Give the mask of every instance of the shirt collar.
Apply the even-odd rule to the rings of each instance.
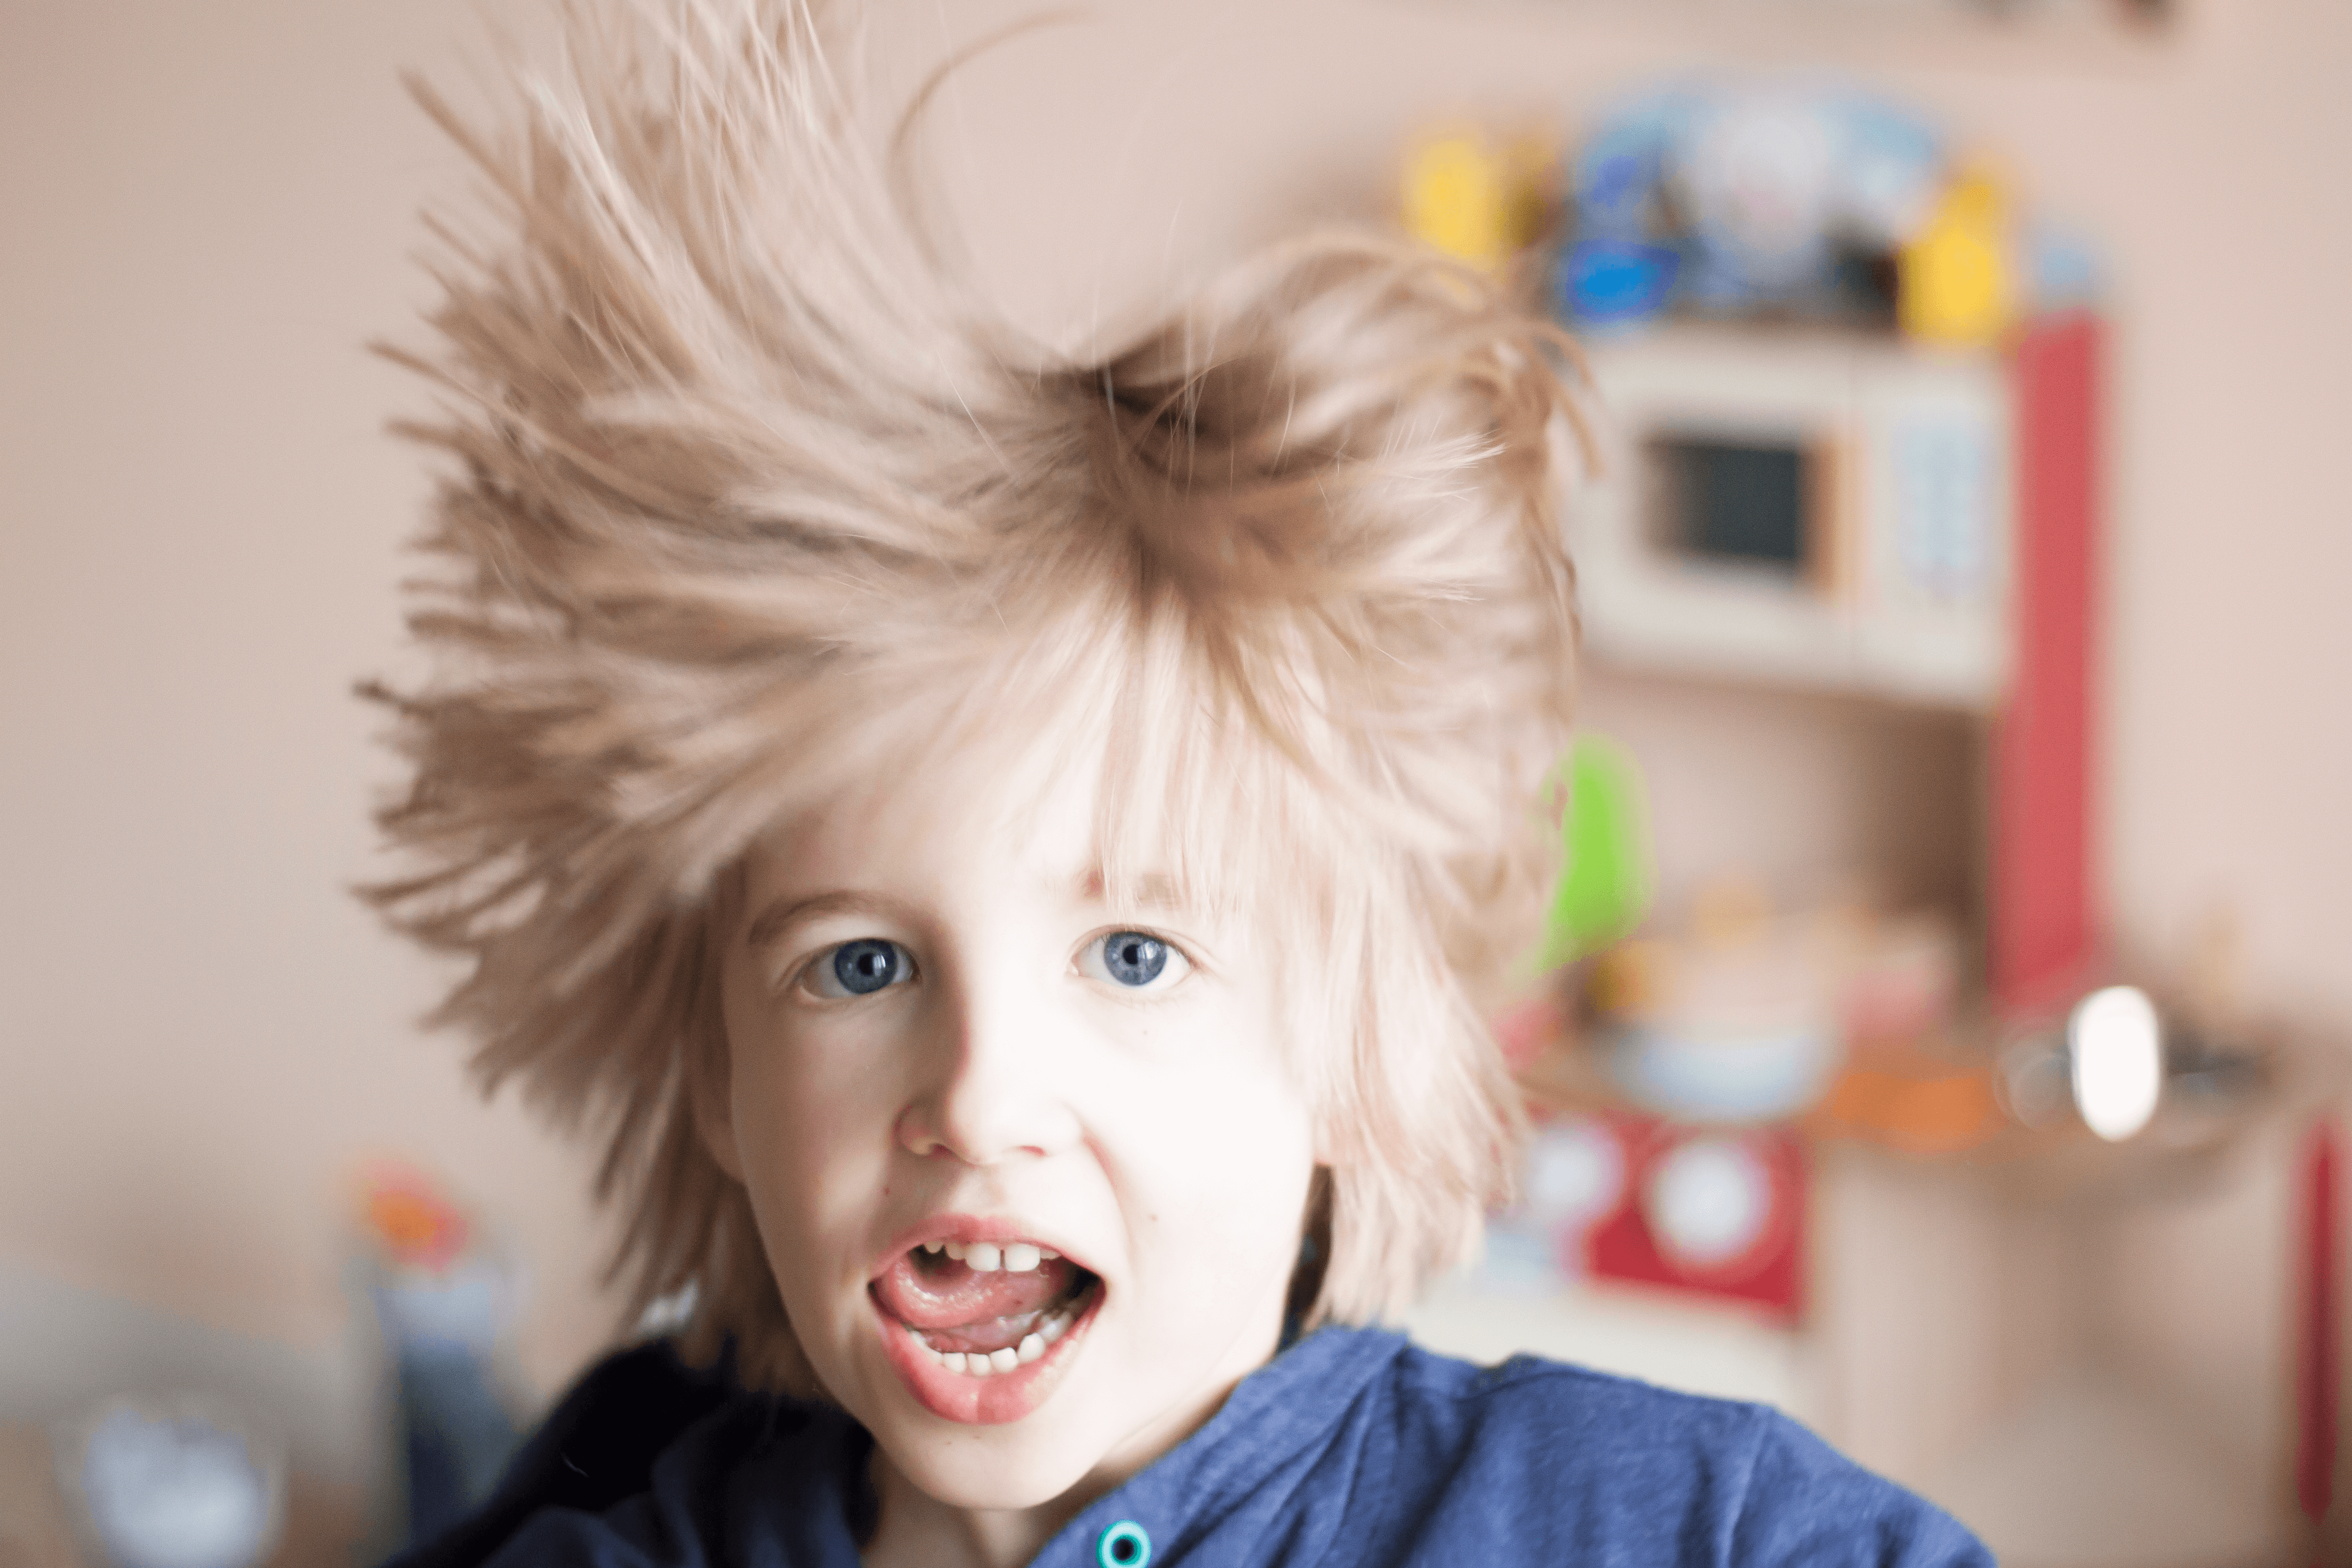
[[[1328,1326],[1305,1336],[1244,1380],[1202,1426],[1126,1483],[1082,1510],[1034,1559],[1032,1568],[1096,1568],[1102,1534],[1123,1521],[1148,1531],[1155,1558],[1179,1557],[1284,1477],[1303,1468],[1328,1442],[1360,1393],[1406,1347],[1403,1337],[1385,1331]],[[758,1538],[784,1563],[845,1564],[857,1561],[856,1539],[870,1523],[874,1500],[865,1468],[873,1439],[844,1413],[831,1406],[787,1405],[800,1432],[769,1447],[764,1462],[737,1476],[729,1489],[740,1516],[730,1531],[730,1550]],[[809,1462],[815,1453],[831,1462]]]
[[[1154,1556],[1174,1556],[1250,1495],[1326,1444],[1357,1395],[1407,1346],[1404,1337],[1386,1331],[1328,1326],[1307,1335],[1243,1381],[1208,1422],[1150,1467],[1082,1511],[1037,1556],[1034,1568],[1067,1563],[1095,1564],[1097,1542],[1104,1531],[1124,1520],[1140,1525],[1154,1542]]]

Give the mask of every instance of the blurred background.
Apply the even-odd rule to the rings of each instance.
[[[2343,1315],[2342,1071],[2351,1016],[2351,521],[2340,483],[2352,247],[2352,15],[2334,0],[1106,0],[989,51],[959,72],[932,124],[933,153],[989,286],[1041,338],[1083,348],[1259,245],[1331,221],[1402,227],[1495,273],[1589,343],[1607,462],[1572,516],[1591,656],[1553,973],[1502,1022],[1539,1122],[1526,1192],[1475,1273],[1442,1284],[1412,1325],[1432,1343],[1485,1357],[1527,1348],[1779,1405],[1961,1516],[2015,1565],[2307,1563],[2335,1492]],[[382,427],[426,400],[362,342],[418,338],[420,208],[462,193],[463,170],[396,84],[415,66],[468,102],[488,21],[544,45],[530,6],[10,2],[0,21],[0,1561],[145,1561],[127,1541],[212,1530],[215,1561],[348,1562],[467,1494],[505,1439],[620,1331],[583,1152],[463,1083],[460,1042],[418,1028],[444,975],[379,931],[345,889],[375,869],[367,808],[394,779],[352,681],[405,669],[394,592],[429,476]],[[1036,8],[967,1],[876,7],[868,51],[887,100],[950,53]]]

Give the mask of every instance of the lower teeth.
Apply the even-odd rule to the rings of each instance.
[[[1016,1345],[990,1352],[940,1352],[932,1348],[919,1331],[909,1326],[908,1333],[934,1363],[967,1376],[986,1376],[1013,1372],[1043,1357],[1048,1348],[1066,1333],[1074,1319],[1067,1313],[1047,1317],[1036,1330],[1024,1336]]]

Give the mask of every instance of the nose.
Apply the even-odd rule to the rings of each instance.
[[[1076,1143],[1080,1127],[1069,1098],[1070,1082],[1051,981],[961,978],[940,991],[940,1013],[918,1086],[898,1119],[897,1134],[901,1146],[918,1156],[950,1158],[977,1168],[1055,1154]]]

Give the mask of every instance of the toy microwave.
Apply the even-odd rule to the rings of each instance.
[[[1980,708],[1995,702],[2006,676],[2011,482],[2011,387],[2002,360],[1931,352],[1888,339],[1828,333],[1673,327],[1594,344],[1590,360],[1604,409],[1601,472],[1570,512],[1588,647],[1604,660],[1633,667],[1856,691],[1937,705]]]

